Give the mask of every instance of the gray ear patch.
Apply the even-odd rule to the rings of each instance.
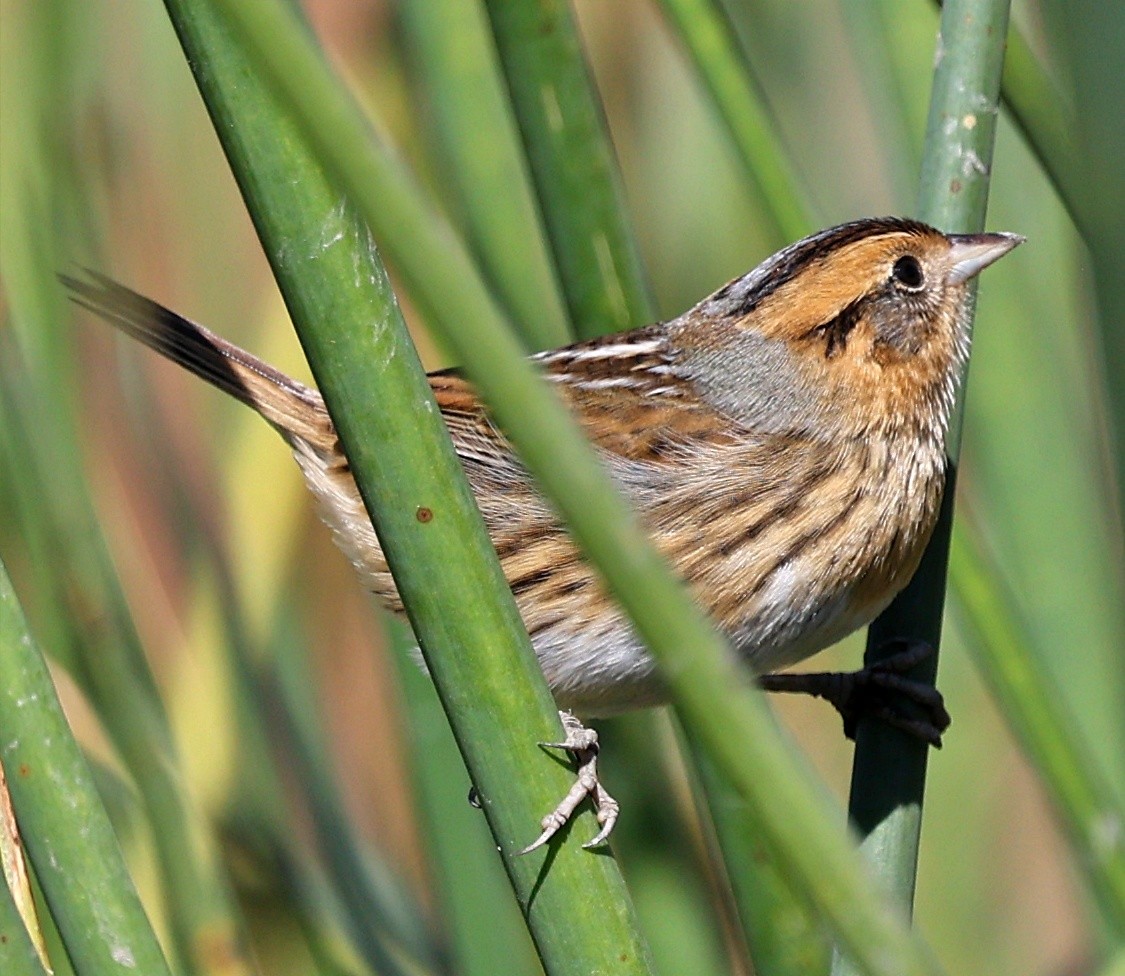
[[[792,350],[783,340],[764,337],[754,331],[732,330],[723,336],[723,341],[708,347],[682,351],[675,364],[675,372],[693,383],[700,396],[712,407],[750,430],[763,433],[782,433],[805,428],[823,407],[823,397],[819,389],[800,373]]]

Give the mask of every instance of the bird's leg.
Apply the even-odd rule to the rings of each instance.
[[[574,716],[567,712],[559,712],[566,735],[565,741],[557,743],[539,743],[546,748],[563,749],[573,754],[578,764],[576,781],[554,810],[541,821],[542,833],[536,840],[521,851],[522,856],[542,846],[567,823],[583,799],[589,796],[594,806],[601,829],[593,839],[582,846],[586,848],[596,847],[606,840],[615,826],[620,808],[618,803],[601,785],[597,776],[598,737],[596,731],[587,728]]]
[[[940,693],[932,685],[906,676],[906,672],[934,653],[927,643],[896,640],[902,649],[856,672],[797,673],[768,674],[758,677],[759,686],[768,691],[805,693],[823,698],[835,707],[843,719],[845,735],[854,739],[858,719],[865,714],[875,717],[938,748],[941,744],[941,736],[951,722]],[[922,717],[905,713],[902,708],[904,700],[913,703],[922,710]]]

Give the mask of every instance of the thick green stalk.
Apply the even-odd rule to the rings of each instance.
[[[814,228],[809,208],[769,110],[724,8],[715,0],[662,0],[661,6],[679,40],[688,53],[755,193],[766,224],[764,237],[779,247],[810,232]],[[783,871],[769,858],[761,840],[761,825],[754,825],[749,811],[695,743],[688,740],[698,770],[738,916],[757,972],[766,976],[824,972],[825,942],[808,913],[807,903],[796,897]]]
[[[814,229],[807,204],[800,191],[800,185],[745,56],[739,47],[736,34],[721,4],[715,0],[661,0],[662,7],[692,59],[735,149],[745,174],[756,191],[757,201],[769,225],[764,236],[778,247],[804,236]]]
[[[551,264],[544,247],[542,230],[529,181],[529,174],[483,9],[477,0],[412,0],[401,5],[400,15],[426,91],[443,183],[450,188],[468,242],[488,281],[532,351],[564,345],[572,338]]]
[[[71,960],[78,971],[91,976],[141,973],[167,976],[170,972],[126,868],[113,829],[93,783],[90,771],[62,712],[45,662],[32,638],[4,567],[0,562],[0,697],[0,757],[10,774],[10,790],[18,821],[25,826],[23,841]]]
[[[826,916],[842,943],[874,974],[909,976],[938,971],[870,881],[863,863],[841,835],[830,804],[795,751],[776,732],[764,704],[734,660],[658,557],[623,500],[611,489],[589,447],[558,400],[539,381],[486,293],[473,287],[471,276],[451,275],[431,284],[432,324],[451,345],[545,491],[563,513],[578,543],[599,569],[662,665],[675,699],[720,768],[762,820],[771,846],[802,891]],[[370,149],[370,135],[353,102],[345,97],[302,31],[282,7],[241,0],[211,0],[237,27],[249,54],[278,91],[321,158],[369,222],[377,228],[394,202],[385,198],[380,162]],[[530,730],[503,727],[508,709],[493,722],[483,712],[504,698],[489,686],[493,666],[476,658],[477,647],[461,646],[459,653],[473,663],[469,670],[433,657],[435,679],[459,735],[473,721],[472,735],[489,732],[498,736],[495,752],[523,754]],[[423,377],[403,378],[404,366],[388,347],[388,321],[379,319],[379,328],[354,337],[334,328],[335,347],[308,336],[310,357],[332,403],[372,396],[363,376],[347,375],[346,364],[330,361],[335,349],[359,341],[360,358],[377,366],[380,384],[401,380],[415,388],[423,412]],[[416,526],[409,525],[419,506],[428,508],[446,495],[435,486],[409,498],[404,511],[380,511],[379,498],[366,497],[380,523],[389,518],[388,540],[396,526],[408,531],[422,557],[426,532],[456,515],[446,504]],[[358,478],[365,481],[368,464],[378,476],[379,458],[363,440],[386,436],[378,425],[395,422],[392,416],[359,417],[359,427],[341,430]],[[485,804],[505,851],[526,825],[508,817],[532,782],[510,782],[502,807],[489,792],[484,782]],[[531,920],[558,872],[569,870],[573,856],[590,858],[566,841],[546,852],[549,870],[540,877]],[[621,906],[585,890],[581,900],[596,903],[603,930],[617,919]],[[544,863],[538,855],[508,865],[518,891],[525,891],[530,865]],[[458,593],[461,582],[449,571],[440,574],[442,595]],[[561,924],[572,953],[579,944],[574,917]],[[632,951],[619,945],[615,972],[633,961]],[[440,242],[419,233],[430,258],[441,253]],[[463,735],[460,745],[471,756],[475,743]],[[440,312],[444,304],[457,310],[456,322]]]
[[[12,363],[6,363],[0,388],[0,456],[9,470],[20,474],[10,480],[22,530],[35,562],[42,570],[53,618],[64,622],[56,635],[63,658],[92,704],[138,788],[152,833],[178,966],[192,974],[248,972],[234,907],[210,835],[184,784],[166,716],[88,497],[72,464],[80,452],[69,444],[73,429],[58,416],[58,403]],[[55,440],[33,436],[33,431],[51,429]]]
[[[724,8],[715,0],[662,0],[661,7],[679,41],[688,53],[748,179],[766,223],[763,236],[777,248],[813,230],[809,208],[774,121]],[[807,913],[807,905],[795,897],[785,875],[767,855],[760,838],[761,827],[753,824],[748,810],[694,742],[688,741],[698,770],[735,905],[756,970],[763,975],[823,972],[824,943]]]
[[[986,556],[974,534],[959,523],[953,533],[950,567],[957,607],[975,639],[971,644],[983,675],[1018,741],[1031,759],[1052,802],[1106,926],[1114,939],[1125,944],[1125,811],[1101,775],[1082,738],[1080,730],[1039,661],[1010,594],[1001,587],[999,568]]]
[[[170,0],[166,3],[289,307],[319,387],[323,392],[429,666],[544,964],[553,975],[603,970],[647,974],[647,951],[637,932],[627,892],[612,858],[592,856],[572,843],[552,850],[547,872],[539,859],[512,856],[534,837],[536,821],[568,790],[571,776],[565,766],[547,759],[535,742],[555,740],[560,733],[554,707],[421,367],[369,233],[352,206],[310,153],[293,121],[263,85],[212,5]],[[320,122],[338,128],[334,116],[353,121],[351,104],[341,100],[308,34],[286,6],[253,3],[238,5],[239,27],[262,40],[281,71],[322,96]],[[402,217],[403,197],[387,191],[386,160],[370,154],[367,129],[358,132],[369,179],[364,217],[379,213],[373,226]],[[440,245],[455,254],[450,272],[478,283],[463,250],[438,230]],[[458,307],[455,289],[440,298],[458,318],[474,311]],[[429,276],[449,285],[443,260],[432,260]],[[587,814],[574,825],[576,834],[596,832]]]
[[[1074,135],[1075,114],[1017,25],[1010,23],[1001,81],[1001,93],[1005,107],[1078,228],[1087,237],[1090,229],[1089,201],[1082,184],[1082,165]],[[933,0],[939,7],[942,0]]]
[[[973,231],[983,229],[992,156],[1008,14],[1008,0],[948,0],[943,7],[917,210],[920,218],[949,231]],[[886,879],[903,911],[910,912],[914,891],[928,745],[872,718],[858,724],[849,814],[864,837],[862,847]],[[947,440],[950,462],[945,497],[937,526],[914,580],[870,627],[865,662],[870,665],[895,648],[887,642],[896,639],[925,641],[936,653],[916,669],[913,677],[932,683],[936,676],[959,441],[962,391]],[[833,971],[838,974],[855,972],[851,962],[838,958]]]
[[[484,0],[528,158],[552,252],[575,332],[582,338],[626,330],[651,321],[653,307],[629,227],[615,156],[585,59],[568,0]]]

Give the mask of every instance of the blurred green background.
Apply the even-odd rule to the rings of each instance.
[[[3,357],[19,354],[57,402],[33,434],[50,442],[56,417],[76,417],[82,469],[175,731],[192,791],[217,827],[263,973],[363,972],[323,879],[293,748],[260,685],[272,748],[246,735],[247,685],[232,662],[222,596],[234,592],[251,657],[269,645],[294,712],[324,739],[347,811],[373,861],[387,865],[442,929],[426,848],[431,831],[414,798],[441,785],[442,833],[471,857],[482,919],[517,974],[537,970],[479,814],[462,801],[469,788],[425,682],[413,672],[316,518],[284,445],[253,415],[67,307],[53,274],[87,264],[188,315],[298,377],[308,377],[264,258],[164,11],[158,3],[90,4],[60,0],[1,0],[0,161]],[[1122,537],[1105,382],[1125,383],[1105,366],[1097,336],[1090,253],[1020,135],[1001,118],[988,227],[1025,234],[1029,242],[982,279],[958,500],[981,527],[1048,669],[1119,795],[1125,797],[1125,626]],[[956,722],[930,765],[917,906],[919,927],[951,974],[1084,973],[1101,940],[1066,846],[1036,782],[974,670],[952,612],[940,682]],[[754,0],[731,11],[819,225],[911,209],[926,111],[938,10],[920,1]],[[672,316],[784,244],[763,230],[762,210],[656,3],[585,0],[576,7],[622,168],[632,218],[661,316]],[[717,898],[688,796],[666,718],[656,713],[602,723],[604,777],[625,808],[614,843],[662,974],[741,972],[740,954]],[[456,220],[457,206],[434,154],[433,114],[394,3],[318,0],[305,7],[325,48],[409,162]],[[63,668],[55,673],[82,742],[103,768],[120,831],[146,901],[159,911],[150,840],[97,718]],[[776,710],[844,804],[852,751],[831,711],[812,701],[780,701]],[[12,493],[0,483],[0,546],[42,644],[52,652],[51,601],[35,588],[41,570],[24,542]],[[1065,92],[1064,15],[1020,3],[1012,14]],[[1108,160],[1086,160],[1085,193],[1119,207],[1123,172]],[[856,637],[816,659],[817,669],[856,667],[861,645]],[[450,365],[412,319],[427,367]],[[214,547],[229,561],[230,581],[215,574]],[[261,765],[271,755],[278,765],[263,787]],[[404,699],[430,718],[405,720]]]

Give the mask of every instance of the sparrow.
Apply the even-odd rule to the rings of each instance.
[[[947,427],[968,351],[972,279],[1024,240],[1012,233],[947,234],[917,221],[889,217],[858,220],[816,233],[788,246],[671,320],[538,353],[532,359],[583,428],[611,478],[635,507],[652,539],[748,668],[771,690],[811,690],[842,708],[856,688],[905,690],[901,675],[929,651],[910,646],[888,666],[847,675],[774,675],[870,623],[911,579],[934,527],[945,483]],[[579,758],[579,779],[526,851],[544,844],[588,795],[603,828],[587,846],[603,843],[617,819],[618,806],[596,779],[597,737],[581,720],[666,702],[666,690],[652,658],[468,382],[454,369],[430,373],[429,382],[554,698],[562,711],[568,749]],[[393,613],[403,605],[321,395],[199,325],[93,271],[87,280],[61,276],[76,302],[258,412],[289,444],[326,525],[368,589]],[[948,718],[934,689],[906,689],[932,716],[918,721],[880,703],[876,713],[938,745]]]

